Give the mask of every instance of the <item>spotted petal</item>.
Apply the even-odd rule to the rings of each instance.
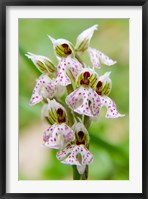
[[[106,106],[107,110],[106,116],[104,117],[109,118],[116,118],[126,116],[124,114],[120,114],[117,109],[116,105],[113,100],[112,101],[109,97],[105,96],[100,96],[100,98],[102,106]]]
[[[94,67],[99,68],[100,68],[102,64],[109,65],[107,66],[113,65],[118,62],[114,61],[108,57],[108,56],[98,50],[97,50],[93,48],[89,48],[88,50],[91,61]]]
[[[83,114],[91,117],[96,116],[98,115],[101,107],[101,103],[99,95],[92,89],[90,88],[85,88],[81,86],[82,87],[80,87],[68,95],[66,99],[66,103],[76,112],[80,114]]]
[[[43,74],[36,80],[36,84],[33,91],[30,101],[30,105],[34,105],[38,103],[44,99],[42,98],[53,98],[53,97],[55,93],[55,85],[53,81],[47,76],[49,75]]]
[[[68,76],[66,70],[67,72],[66,63],[65,64],[63,59],[62,61],[60,61],[57,67],[57,77],[55,82],[57,83],[55,84],[58,84],[62,86],[66,86],[72,83],[71,82],[71,81],[69,77]]]
[[[65,149],[57,153],[57,159],[61,160],[63,164],[77,165],[77,168],[80,174],[83,174],[85,169],[85,166],[90,164],[93,160],[93,156],[89,151],[84,145],[72,145],[65,148]]]
[[[69,57],[68,57],[64,59],[63,60],[64,63],[62,64],[67,67],[67,70],[70,70],[74,77],[76,78],[79,73],[83,70],[82,64],[80,62],[79,63],[77,59]]]
[[[54,124],[51,126],[44,132],[43,139],[45,143],[44,142],[44,146],[51,148],[60,149],[65,147],[69,144],[74,140],[74,133],[72,129],[70,127],[63,123],[64,124]]]

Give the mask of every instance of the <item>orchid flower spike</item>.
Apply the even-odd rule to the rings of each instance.
[[[90,45],[90,41],[92,37],[95,30],[97,30],[98,25],[95,25],[85,30],[80,34],[79,35],[77,38],[76,42],[75,49],[77,52],[83,52],[88,49],[89,45]]]
[[[93,66],[97,68],[101,68],[102,64],[104,64],[110,66],[115,64],[118,62],[111,60],[113,59],[111,59],[106,55],[98,50],[97,50],[93,48],[89,48],[88,50],[91,62]]]
[[[65,39],[57,39],[57,40],[52,37],[48,35],[48,36],[51,41],[52,42],[55,54],[59,60],[62,58],[67,57],[69,56],[74,57],[75,53],[74,52],[74,48],[72,44],[72,43]]]
[[[82,175],[84,173],[86,166],[87,165],[91,164],[93,160],[93,156],[87,148],[83,145],[70,145],[68,146],[64,149],[58,152],[57,155],[57,159],[61,161],[61,162],[65,164],[76,165],[77,167],[78,172]]]
[[[50,59],[44,56],[38,55],[28,52],[29,53],[25,54],[29,59],[31,59],[34,64],[41,73],[46,74],[47,74],[51,77],[53,77],[53,73],[55,77],[56,68]]]

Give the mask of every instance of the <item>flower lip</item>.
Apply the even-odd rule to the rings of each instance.
[[[81,174],[83,174],[85,170],[86,165],[87,165],[91,164],[93,160],[93,156],[90,152],[85,146],[81,144],[82,145],[72,145],[68,146],[64,149],[61,151],[57,153],[57,159],[59,159],[62,163],[67,164],[73,165],[77,165],[78,172]]]
[[[66,98],[66,102],[70,108],[74,110],[76,112],[80,114],[83,114],[92,117],[97,116],[99,114],[101,106],[100,98],[98,94],[91,88],[86,88],[82,86],[81,86],[67,96]]]
[[[64,148],[68,145],[73,141],[74,141],[74,133],[73,131],[70,127],[63,123],[64,124],[54,124],[49,127],[44,133],[43,136],[44,146],[51,148],[59,149],[60,148]]]

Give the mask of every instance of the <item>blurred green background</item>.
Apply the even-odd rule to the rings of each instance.
[[[25,55],[27,51],[37,54],[47,56],[57,65],[57,61],[51,43],[47,36],[50,35],[55,38],[64,38],[70,41],[75,45],[77,36],[85,29],[95,24],[99,25],[98,29],[94,34],[91,41],[91,47],[95,48],[103,52],[113,59],[117,61],[117,64],[109,67],[104,65],[98,72],[101,76],[104,72],[112,71],[111,76],[113,86],[109,97],[114,100],[120,113],[124,113],[126,117],[114,119],[106,119],[105,116],[106,109],[103,108],[100,115],[97,120],[92,122],[89,130],[91,139],[90,150],[94,156],[94,161],[89,167],[89,180],[129,180],[129,23],[128,19],[19,19],[19,180],[72,180],[72,167],[61,163],[55,158],[57,150],[42,147],[42,136],[48,125],[41,120],[40,115],[42,104],[38,104],[32,107],[29,106],[29,101],[35,84],[35,80],[40,74],[33,64]],[[90,66],[90,61],[86,52],[82,58]]]

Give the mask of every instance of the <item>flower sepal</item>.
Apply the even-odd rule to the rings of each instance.
[[[79,35],[77,38],[76,42],[75,49],[77,52],[83,52],[87,50],[89,46],[90,42],[91,39],[95,30],[97,30],[98,25],[95,25],[85,30],[81,33]]]
[[[29,53],[25,54],[29,59],[31,59],[34,64],[39,71],[44,74],[48,74],[50,78],[51,77],[55,77],[56,68],[50,59],[44,56],[38,55],[28,52]]]

